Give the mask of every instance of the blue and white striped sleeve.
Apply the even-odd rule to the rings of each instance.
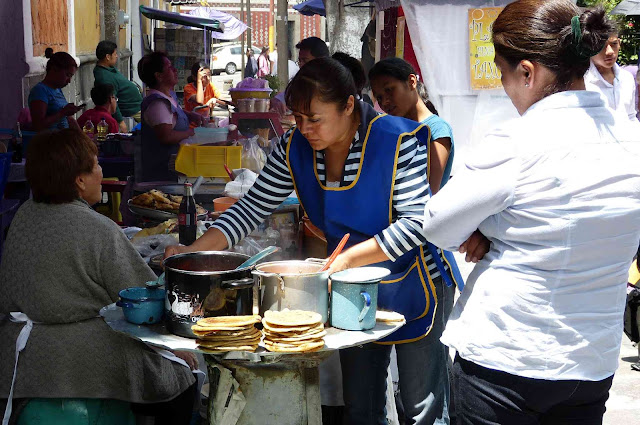
[[[225,235],[229,247],[233,246],[258,227],[294,190],[293,181],[286,162],[286,147],[291,133],[291,129],[282,137],[269,157],[266,164],[251,189],[242,198],[219,217],[212,226],[218,229]]]
[[[417,246],[424,244],[426,240],[422,232],[425,205],[430,196],[427,174],[427,149],[413,136],[407,135],[401,142],[394,187],[392,205],[392,217],[393,221],[391,225],[375,236],[376,240],[389,259],[393,261]]]

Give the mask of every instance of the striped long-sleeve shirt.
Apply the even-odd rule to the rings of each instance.
[[[394,260],[419,245],[423,244],[427,241],[422,234],[425,204],[429,197],[429,187],[427,179],[427,148],[413,136],[408,135],[401,140],[392,204],[392,224],[374,237],[389,259]],[[259,224],[279,206],[294,189],[293,181],[286,163],[286,149],[291,133],[295,129],[290,129],[279,141],[254,185],[244,197],[225,212],[213,225],[226,236],[229,246],[233,245],[257,228]],[[348,157],[345,162],[342,179],[338,186],[346,186],[355,180],[360,163],[363,145],[360,135],[365,134],[369,123],[375,116],[375,111],[367,105],[361,105],[362,121],[351,145]],[[316,151],[316,159],[318,176],[322,182],[326,183],[323,151]],[[430,269],[436,268],[429,254],[426,259]],[[431,277],[436,277],[440,274],[434,269]]]

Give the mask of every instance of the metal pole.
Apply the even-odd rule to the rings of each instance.
[[[276,29],[276,37],[278,48],[277,66],[278,72],[278,77],[280,81],[280,87],[284,89],[289,80],[288,70],[289,50],[288,23],[288,0],[277,0]]]
[[[269,8],[268,21],[268,35],[269,39],[268,40],[269,50],[272,51],[274,50],[274,45],[275,39],[274,41],[275,36],[274,31],[274,0],[270,0]],[[278,67],[278,64],[275,65]]]
[[[245,37],[245,33],[243,33],[241,37],[241,50],[242,54],[241,65],[241,74],[244,79],[245,77],[244,73],[246,62],[246,58]],[[242,22],[245,18],[244,13],[244,0],[240,0],[240,19]]]
[[[248,48],[251,48],[253,44],[252,39],[252,33],[251,8],[250,1],[252,0],[247,0],[247,5],[246,3],[247,9],[247,23],[248,27],[247,32],[247,42]]]

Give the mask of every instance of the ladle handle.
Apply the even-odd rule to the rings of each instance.
[[[331,265],[342,251],[348,240],[350,236],[349,232],[343,236],[343,237],[329,258],[327,262],[320,270],[320,272],[322,272],[328,270]]]

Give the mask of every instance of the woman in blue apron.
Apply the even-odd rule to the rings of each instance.
[[[253,230],[294,190],[311,221],[324,232],[331,252],[345,233],[351,233],[348,248],[336,260],[330,271],[373,264],[389,268],[393,274],[380,285],[378,302],[381,309],[393,310],[404,314],[407,324],[379,343],[341,351],[346,424],[362,424],[385,423],[385,385],[391,345],[398,344],[408,347],[414,361],[403,363],[401,377],[406,383],[413,382],[408,376],[423,376],[425,380],[442,379],[425,375],[424,364],[432,361],[430,352],[421,352],[420,341],[433,331],[436,339],[444,324],[440,314],[443,279],[451,284],[462,283],[458,275],[451,272],[452,259],[426,242],[422,235],[423,209],[429,196],[427,177],[427,145],[430,135],[428,126],[402,118],[378,114],[368,105],[356,99],[356,89],[350,72],[333,58],[318,58],[304,66],[291,81],[286,92],[287,105],[294,113],[297,126],[283,136],[251,190],[220,217],[206,234],[189,247],[168,247],[165,255],[204,250],[221,250],[233,245]],[[407,402],[418,406],[410,412],[416,420],[425,423],[428,417],[446,417],[445,405],[448,393],[445,381],[440,380],[438,395],[431,396],[418,387],[406,391]],[[437,407],[426,408],[427,398],[435,398]],[[446,379],[446,366],[442,374]]]
[[[136,166],[140,171],[136,171],[136,181],[176,181],[177,174],[169,169],[169,164],[171,155],[177,154],[180,142],[194,134],[194,130],[188,126],[190,122],[200,126],[204,118],[199,114],[185,111],[180,107],[175,93],[173,89],[177,82],[177,72],[166,55],[161,52],[153,52],[144,56],[138,63],[138,72],[139,76],[149,89],[147,96],[143,99],[141,107],[142,128],[141,135],[141,150],[136,157]]]

